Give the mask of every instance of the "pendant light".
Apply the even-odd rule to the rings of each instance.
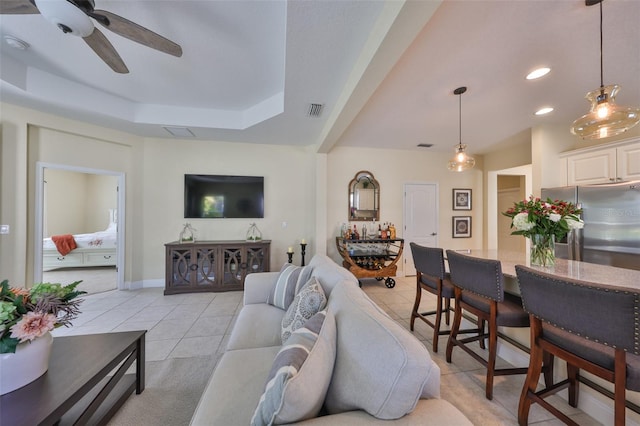
[[[475,164],[475,159],[467,154],[465,151],[467,145],[462,144],[461,131],[461,95],[466,92],[467,88],[465,87],[456,88],[453,93],[459,96],[459,129],[460,141],[456,149],[456,155],[447,163],[448,170],[460,172],[473,168]]]
[[[615,97],[621,88],[616,84],[604,86],[603,81],[603,37],[602,0],[585,0],[586,6],[591,6],[599,3],[600,11],[600,88],[587,93],[585,97],[591,104],[591,108],[590,112],[574,121],[570,132],[584,139],[598,139],[612,136],[620,134],[628,130],[636,125],[640,122],[640,108],[628,107],[620,106],[615,103]]]

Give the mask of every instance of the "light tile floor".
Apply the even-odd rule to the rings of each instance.
[[[157,366],[177,358],[211,358],[215,362],[223,351],[235,317],[241,306],[243,292],[188,294],[164,296],[162,288],[149,288],[133,291],[113,291],[85,296],[85,300],[81,307],[82,313],[74,322],[74,327],[55,330],[54,335],[72,335],[143,329],[149,330],[146,336],[146,361]],[[431,355],[441,368],[441,387],[442,397],[451,402],[467,415],[477,425],[516,425],[518,400],[524,376],[496,376],[494,386],[494,399],[488,402],[484,395],[485,369],[463,351],[454,349],[453,364],[448,364],[445,359],[446,336],[442,336],[439,345],[439,352]],[[383,283],[372,280],[363,280],[363,290],[394,319],[408,329],[415,293],[415,277],[396,277],[396,286],[389,290]],[[530,417],[530,424],[549,426],[563,424],[542,409],[533,405]],[[582,412],[561,402],[559,406],[582,426],[600,424]],[[431,352],[432,329],[420,321],[416,321],[415,334]],[[422,298],[421,310],[429,310],[435,306],[435,297],[425,292]],[[118,423],[127,424],[127,420],[119,416]],[[509,365],[504,361],[499,360],[499,366]]]

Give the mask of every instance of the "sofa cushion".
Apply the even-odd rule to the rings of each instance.
[[[281,269],[275,284],[267,300],[268,304],[275,306],[281,309],[286,310],[294,299],[296,291],[296,286],[298,282],[298,278],[302,269],[301,267],[287,263],[285,263]]]
[[[326,306],[327,300],[321,285],[313,277],[309,280],[295,297],[282,319],[281,328],[281,343],[284,344],[293,331],[303,326],[306,321]]]
[[[227,350],[245,349],[250,348],[273,346],[281,346],[281,325],[285,310],[263,303],[246,305],[242,308],[236,319],[227,344]]]
[[[420,397],[439,397],[439,368],[431,359],[427,348],[410,333],[393,320],[365,295],[363,291],[346,281],[335,286],[330,297],[328,308],[336,316],[337,338],[337,350],[335,367],[325,402],[325,406],[330,414],[361,409],[379,419],[397,419],[411,412],[415,407]]]
[[[274,359],[280,348],[272,346],[272,347],[237,350],[227,351],[220,359],[211,378],[208,383],[191,420],[191,426],[216,425],[220,426],[237,425],[248,425],[250,421],[264,389],[264,385]]]
[[[322,406],[331,377],[335,359],[336,343],[336,330],[334,316],[325,310],[316,314],[306,322],[304,326],[294,331],[276,356],[268,377],[265,389],[250,424],[257,425],[286,424],[312,418],[318,415]]]
[[[359,283],[358,280],[351,272],[337,264],[332,260],[323,256],[324,260],[315,264],[312,273],[312,277],[315,277],[322,286],[327,297],[330,297],[331,291],[338,282],[348,281],[352,283],[354,287],[359,287]]]

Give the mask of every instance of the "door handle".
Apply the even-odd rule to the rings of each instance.
[[[435,232],[431,233],[431,236],[436,236],[437,234],[438,233]]]

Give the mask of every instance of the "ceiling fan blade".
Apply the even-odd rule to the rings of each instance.
[[[122,17],[107,11],[101,10],[95,10],[89,15],[95,18],[98,22],[106,28],[118,34],[131,40],[152,48],[177,57],[182,57],[182,50],[179,45],[159,35],[152,31]],[[100,15],[108,19],[108,24],[101,19]]]
[[[40,13],[36,6],[32,2],[28,0],[0,0],[0,14],[38,14]]]
[[[96,28],[95,28],[91,35],[83,38],[85,41],[102,60],[115,72],[124,74],[129,72],[129,71],[125,64],[115,49],[103,33]]]

